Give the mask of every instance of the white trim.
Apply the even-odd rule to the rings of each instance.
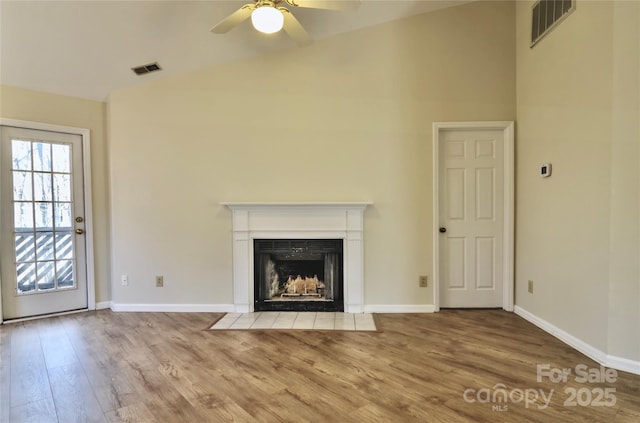
[[[557,338],[595,361],[603,365],[606,361],[606,354],[598,349],[594,347],[574,336],[566,332],[547,321],[525,310],[519,306],[515,306],[514,313],[542,329],[546,332]]]
[[[338,209],[360,208],[363,210],[368,206],[374,204],[371,202],[221,202],[218,204],[226,206],[233,210],[272,210],[275,208],[280,208],[284,210],[288,210],[292,208],[297,209],[315,209],[319,208]]]
[[[100,302],[96,303],[95,311],[96,310],[108,309],[112,308],[112,302],[110,301],[106,301],[104,302]]]
[[[440,132],[444,130],[457,129],[494,129],[503,131],[504,149],[504,196],[503,239],[504,247],[503,270],[503,298],[502,305],[504,310],[513,312],[514,302],[514,215],[515,203],[514,180],[515,176],[514,167],[514,123],[510,121],[483,121],[479,122],[433,122],[432,149],[433,173],[433,265],[434,281],[433,285],[434,305],[434,311],[438,312],[440,308],[439,289],[439,233],[437,229],[440,225],[439,206],[439,154]]]
[[[638,375],[640,375],[640,361],[636,361],[620,357],[609,355],[607,355],[606,366],[619,370],[627,372]]]
[[[302,202],[298,203],[264,202],[241,203],[235,202],[220,202],[232,211],[233,251],[233,285],[235,312],[246,313],[254,311],[254,280],[253,247],[254,239],[267,238],[290,239],[343,239],[343,287],[344,311],[348,313],[363,313],[364,295],[364,244],[363,240],[365,207],[373,203],[367,202]]]
[[[106,307],[107,303],[114,312],[226,312],[230,313],[237,312],[236,305],[232,304],[145,304],[123,303],[102,302],[97,304],[102,308],[110,308]],[[371,305],[364,305],[361,311],[351,311],[351,313],[434,313],[434,305],[413,305],[373,304]]]
[[[0,126],[7,126],[28,129],[73,134],[82,136],[83,156],[84,201],[84,213],[85,227],[91,230],[85,230],[85,240],[87,296],[87,309],[92,310],[96,309],[95,294],[94,244],[93,235],[93,219],[92,210],[93,206],[92,199],[90,141],[90,129],[28,121],[3,118],[0,117]],[[2,300],[0,291],[0,324],[2,321]]]
[[[111,308],[114,312],[189,312],[193,313],[204,312],[234,312],[235,308],[233,304],[146,304],[124,303],[113,303],[112,301]]]
[[[86,312],[89,310],[85,308],[86,309],[82,309],[62,312],[49,314],[19,318],[3,321],[0,323],[7,324],[18,323],[28,321],[41,319],[53,317],[62,316],[80,313]]]
[[[435,313],[435,308],[433,304],[421,305],[404,305],[382,304],[371,304],[369,305],[364,305],[364,312],[367,313]]]
[[[90,130],[84,128],[81,133],[83,142],[83,166],[84,188],[84,219],[86,251],[86,268],[87,288],[88,310],[95,310],[96,306],[95,291],[95,276],[94,253],[94,233],[93,210],[92,183]]]
[[[602,365],[608,367],[627,372],[640,375],[640,361],[636,361],[608,355],[597,348],[585,342],[561,329],[549,322],[531,313],[516,305],[514,309],[515,314],[530,322],[561,341]]]

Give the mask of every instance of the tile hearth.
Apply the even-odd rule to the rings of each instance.
[[[242,330],[265,329],[277,329],[284,330],[288,329],[303,330],[332,330],[355,331],[377,331],[373,315],[369,313],[360,314],[336,312],[255,312],[253,313],[228,313],[209,329],[214,330]]]

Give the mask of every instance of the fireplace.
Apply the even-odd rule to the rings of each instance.
[[[344,311],[343,292],[343,239],[254,239],[254,311]]]
[[[233,248],[233,308],[235,312],[245,313],[254,311],[256,295],[255,279],[254,244],[255,240],[287,240],[291,241],[304,240],[332,240],[340,242],[342,259],[340,276],[342,308],[348,313],[364,313],[364,283],[363,260],[364,209],[372,203],[364,202],[277,203],[236,203],[226,202],[222,204],[228,207],[232,212]],[[298,275],[292,275],[294,282]],[[334,302],[336,290],[334,286]]]

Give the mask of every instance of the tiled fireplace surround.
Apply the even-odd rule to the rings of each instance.
[[[363,202],[281,203],[236,203],[227,202],[221,203],[231,209],[233,218],[233,270],[234,308],[236,313],[244,313],[253,312],[254,296],[253,239],[343,239],[344,280],[344,309],[346,313],[362,313],[364,308],[363,253],[363,232],[364,210],[370,203]]]

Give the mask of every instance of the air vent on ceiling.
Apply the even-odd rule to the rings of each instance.
[[[531,47],[532,47],[572,12],[575,10],[575,0],[539,0],[532,6]]]
[[[131,68],[134,73],[138,75],[141,75],[156,71],[158,71],[162,69],[157,62],[145,65],[132,68]]]

